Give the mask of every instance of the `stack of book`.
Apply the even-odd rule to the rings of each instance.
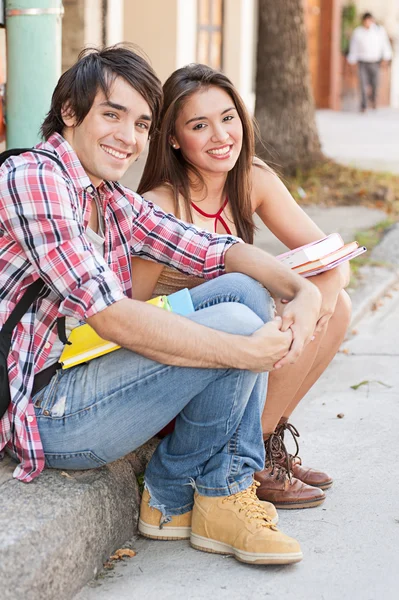
[[[121,348],[119,345],[101,338],[90,325],[86,323],[73,329],[64,348],[60,358],[60,362],[63,369],[67,369],[99,357]],[[148,301],[148,303],[152,304],[164,310],[185,316],[195,311],[194,309],[189,290],[186,288],[168,296],[159,296]]]
[[[333,233],[319,240],[289,251],[276,257],[281,262],[299,274],[308,277],[319,274],[336,267],[342,263],[358,256],[366,251],[365,247],[360,245],[355,241],[345,244],[341,236],[337,233]]]

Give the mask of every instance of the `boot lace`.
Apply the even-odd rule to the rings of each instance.
[[[221,501],[224,503],[229,501],[239,505],[239,512],[244,512],[246,518],[257,523],[261,527],[266,527],[275,531],[279,531],[277,528],[272,522],[267,512],[257,497],[256,492],[256,488],[260,485],[258,482],[254,481],[250,487],[243,491],[237,493],[231,496],[227,496]]]
[[[271,467],[271,476],[277,471],[277,479],[288,477],[291,482],[290,457],[283,441],[283,438],[277,432],[273,433],[264,441],[266,457],[265,462],[266,467]],[[280,464],[285,460],[285,465]]]
[[[276,433],[281,439],[284,443],[284,435],[286,430],[291,434],[293,439],[295,443],[296,450],[294,455],[289,455],[293,458],[297,458],[299,451],[298,437],[299,439],[300,435],[296,427],[290,423],[286,422],[278,425],[276,429]]]

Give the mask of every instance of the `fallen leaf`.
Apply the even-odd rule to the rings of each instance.
[[[109,558],[112,560],[120,560],[124,557],[132,557],[136,556],[136,552],[134,550],[127,548],[123,548],[115,551],[115,553]]]
[[[115,566],[112,562],[108,561],[106,561],[103,565],[104,569],[108,570],[112,570],[116,567]]]
[[[73,475],[72,477],[69,473],[62,471],[64,472],[59,473],[63,476],[67,478],[73,479]]]
[[[367,384],[373,383],[377,383],[385,387],[389,388],[393,387],[379,380],[363,380],[363,381],[358,384],[356,384],[351,386],[350,385],[351,389],[357,390],[360,387]]]
[[[344,417],[344,413],[338,413],[337,416],[338,418],[342,419]]]

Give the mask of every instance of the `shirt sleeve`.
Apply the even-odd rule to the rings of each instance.
[[[358,61],[358,30],[354,30],[353,32],[350,40],[349,51],[347,58],[348,63],[351,64],[356,64]]]
[[[84,320],[124,297],[123,290],[116,276],[101,258],[95,254],[90,243],[86,238],[83,223],[82,210],[77,196],[54,166],[45,163],[25,164],[8,169],[7,186],[3,184],[0,205],[0,218],[5,231],[15,243],[22,260],[28,260],[33,269],[61,299],[59,313]]]
[[[225,254],[230,247],[237,243],[243,243],[240,238],[230,235],[213,234],[186,223],[178,219],[173,215],[164,213],[160,208],[145,200],[136,194],[133,194],[133,210],[134,218],[133,227],[132,254],[156,261],[175,268],[183,273],[207,279],[211,279],[225,272]]]

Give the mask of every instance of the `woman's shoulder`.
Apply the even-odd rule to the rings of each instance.
[[[143,196],[145,199],[159,206],[166,212],[174,212],[175,204],[175,200],[172,186],[166,183],[144,193]]]
[[[259,205],[268,193],[276,189],[276,185],[279,189],[281,185],[281,180],[275,171],[268,165],[258,157],[254,156],[252,164],[252,203],[255,211]]]

